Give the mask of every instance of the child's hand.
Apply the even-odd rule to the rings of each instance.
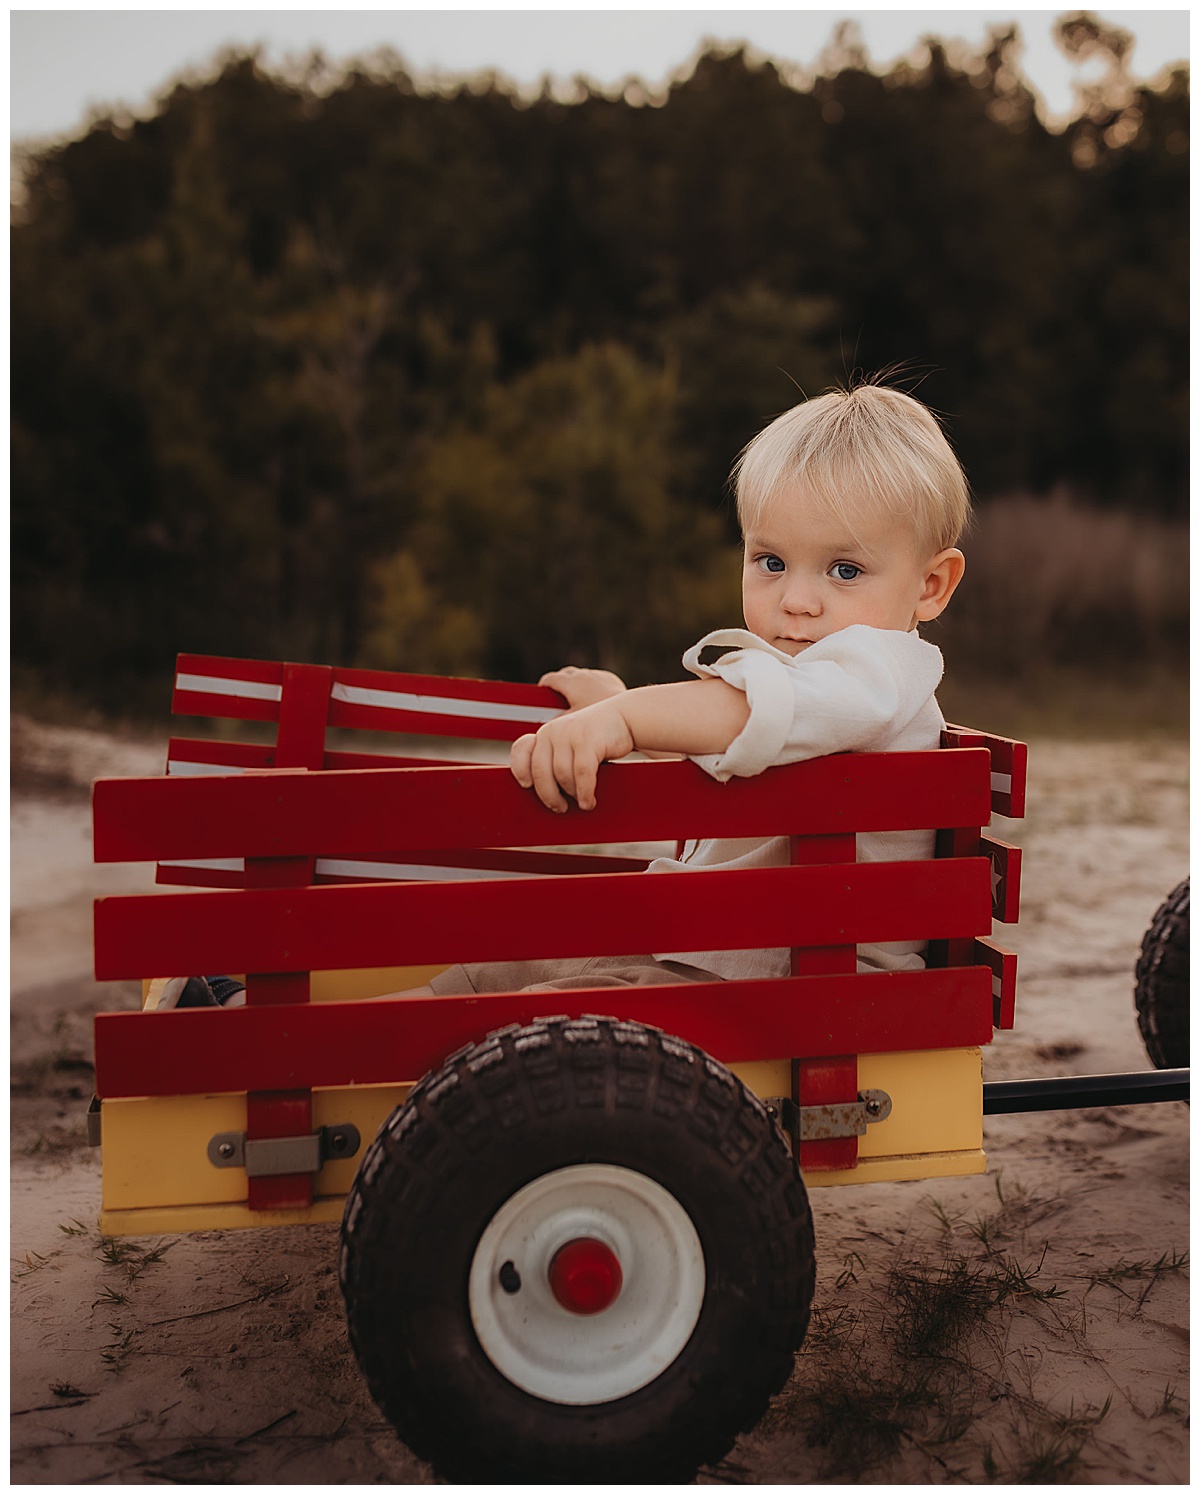
[[[571,796],[582,810],[594,809],[597,771],[601,762],[626,756],[635,749],[633,734],[620,709],[608,699],[569,713],[543,725],[537,732],[515,740],[511,752],[511,769],[520,786],[534,789],[542,803],[556,813],[563,813],[569,808],[564,794]]]
[[[561,669],[546,673],[539,680],[537,684],[555,689],[567,699],[569,710],[575,711],[625,692],[627,687],[617,675],[609,671],[567,666]]]

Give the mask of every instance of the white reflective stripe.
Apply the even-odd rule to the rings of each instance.
[[[438,865],[376,863],[376,862],[318,858],[315,863],[315,872],[323,875],[383,879],[438,880],[465,880],[534,877],[536,873],[506,870],[458,868]]]
[[[250,681],[230,680],[207,676],[180,674],[175,681],[177,690],[224,695],[232,697],[280,701],[282,696],[282,686]]]
[[[992,772],[990,777],[992,792],[1011,793],[1012,789],[1012,778],[1011,774]]]
[[[492,720],[539,723],[550,721],[563,713],[564,708],[544,708],[496,702],[487,702],[373,689],[336,683],[332,688],[331,698],[350,704],[411,711],[434,715],[445,715]]]
[[[207,870],[235,871],[239,872],[245,870],[244,858],[230,858],[228,859],[196,859],[163,861],[159,865],[165,867],[185,868]]]
[[[998,998],[1003,995],[1003,984],[1001,975],[993,973],[992,982],[992,988],[993,996]]]
[[[170,760],[167,767],[168,776],[187,776],[240,774],[245,772],[244,767],[184,760]]]

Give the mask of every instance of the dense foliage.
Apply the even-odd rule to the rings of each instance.
[[[98,122],[81,138],[32,156],[12,237],[13,633],[15,663],[44,681],[118,704],[159,683],[178,648],[529,676],[570,659],[651,675],[668,670],[700,628],[737,620],[726,475],[738,448],[776,412],[852,372],[903,363],[920,395],[943,414],[978,495],[1066,488],[1094,504],[1178,516],[1186,510],[1188,79],[1097,101],[1061,134],[1045,129],[1012,62],[1013,36],[995,35],[988,56],[956,64],[934,43],[927,66],[877,75],[851,55],[802,90],[742,55],[709,54],[661,100],[520,98],[495,83],[421,92],[397,66],[355,69],[339,81],[269,75],[250,57],[231,58],[210,81],[174,88],[151,119]]]

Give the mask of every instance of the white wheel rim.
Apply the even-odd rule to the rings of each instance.
[[[705,1268],[700,1240],[686,1211],[665,1188],[636,1171],[609,1164],[583,1164],[560,1169],[534,1180],[508,1199],[488,1223],[473,1255],[468,1284],[469,1312],[479,1343],[494,1366],[511,1382],[543,1400],[569,1405],[601,1403],[627,1396],[658,1377],[678,1357],[695,1328],[704,1298]],[[621,1266],[622,1286],[614,1302],[601,1312],[585,1315],[564,1309],[551,1290],[548,1267],[559,1248],[580,1237],[598,1240],[615,1253]],[[510,1261],[519,1277],[520,1289],[510,1293],[501,1282],[502,1271]]]

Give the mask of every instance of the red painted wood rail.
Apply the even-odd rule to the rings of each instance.
[[[657,950],[742,949],[845,946],[934,936],[973,939],[991,928],[990,864],[985,857],[944,861],[648,874],[604,874],[508,881],[373,884],[111,897],[97,901],[95,913],[95,963],[97,980],[126,979],[145,971],[208,969],[302,971],[397,965],[647,953]]]
[[[93,790],[95,859],[104,862],[229,856],[367,855],[423,847],[533,846],[779,835],[817,836],[949,826],[973,829],[975,840],[990,814],[990,754],[979,750],[834,755],[719,785],[689,761],[604,764],[599,771],[597,810],[553,815],[502,766],[371,769],[98,781]]]
[[[416,1079],[463,1045],[507,1023],[525,1024],[540,1016],[597,1012],[651,1024],[695,1043],[724,1063],[803,1053],[817,1059],[844,1053],[887,1052],[986,1044],[992,1033],[991,981],[987,968],[976,966],[954,970],[807,977],[762,981],[456,997],[399,998],[389,1001],[322,1003],[282,1008],[168,1012],[150,1018],[138,1013],[104,1014],[96,1018],[97,1088],[102,1097],[234,1092],[261,1085],[277,1088],[401,1082]]]

